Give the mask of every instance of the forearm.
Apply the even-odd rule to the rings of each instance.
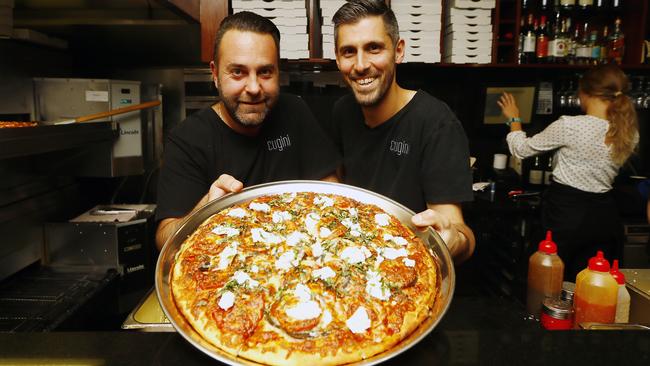
[[[456,246],[451,254],[456,264],[459,264],[465,261],[471,257],[475,249],[475,237],[472,230],[464,223],[454,223],[453,225],[459,233],[459,238],[458,245]]]
[[[161,220],[156,231],[155,240],[156,238],[156,246],[158,250],[161,250],[168,238],[172,236],[179,228],[181,224],[186,218],[208,202],[208,193],[201,198],[201,199],[190,212],[186,215],[182,217],[178,218],[168,218]]]

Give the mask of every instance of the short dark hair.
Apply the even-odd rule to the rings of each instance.
[[[340,25],[349,24],[353,24],[364,18],[372,16],[381,16],[387,33],[395,46],[399,39],[399,27],[394,13],[386,4],[384,0],[347,0],[347,3],[341,6],[334,15],[332,21],[334,24],[334,36],[335,44],[338,45],[338,30]]]
[[[274,40],[279,58],[280,46],[280,32],[274,23],[270,20],[258,14],[248,11],[243,11],[225,17],[221,23],[215,37],[213,56],[213,61],[217,64],[218,52],[222,40],[227,31],[231,30],[246,31],[262,34],[267,34],[272,36]]]

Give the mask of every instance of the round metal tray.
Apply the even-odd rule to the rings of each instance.
[[[198,349],[217,360],[232,365],[263,365],[243,358],[234,356],[219,349],[200,336],[186,320],[177,308],[171,293],[170,280],[171,269],[176,255],[184,240],[190,235],[210,216],[228,207],[266,195],[296,192],[309,192],[333,194],[349,197],[363,203],[374,204],[396,217],[404,224],[411,228],[424,242],[429,244],[431,252],[438,267],[438,276],[439,290],[430,316],[410,335],[392,348],[370,358],[354,363],[354,365],[373,365],[387,360],[409,349],[429,334],[434,328],[448,309],[454,292],[455,276],[453,262],[445,244],[436,232],[431,229],[424,231],[416,230],[410,220],[414,213],[403,205],[376,193],[349,185],[318,181],[300,181],[296,180],[263,184],[249,187],[237,193],[228,195],[207,204],[186,219],[174,235],[167,240],[158,258],[155,276],[156,291],[163,310],[175,329],[189,342]]]

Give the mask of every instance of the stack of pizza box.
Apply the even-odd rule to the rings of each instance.
[[[400,33],[400,38],[404,39],[406,45],[404,62],[418,62],[431,63],[440,62],[440,36],[442,25],[442,0],[391,0],[391,7],[397,19]]]
[[[496,0],[449,0],[445,19],[444,54],[443,60],[448,63],[490,63],[492,59],[492,10],[496,4]]]
[[[332,22],[332,17],[340,7],[347,2],[344,0],[320,0],[321,14],[322,45],[323,59],[335,59],[334,30],[334,26]]]
[[[307,11],[304,0],[232,0],[232,5],[233,13],[244,11],[250,11],[268,18],[277,26],[281,34],[280,49],[280,58],[293,59],[309,58],[309,37],[308,30]]]
[[[13,14],[14,0],[0,0],[0,38],[11,37],[13,30]]]

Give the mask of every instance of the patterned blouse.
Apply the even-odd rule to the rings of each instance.
[[[555,150],[552,175],[554,181],[583,191],[601,193],[611,190],[614,179],[618,173],[619,166],[612,161],[609,147],[604,143],[609,124],[607,120],[588,115],[581,115],[577,116],[562,116],[541,132],[531,137],[526,137],[525,132],[521,131],[510,132],[506,137],[511,154],[521,159],[541,154],[548,151]]]

